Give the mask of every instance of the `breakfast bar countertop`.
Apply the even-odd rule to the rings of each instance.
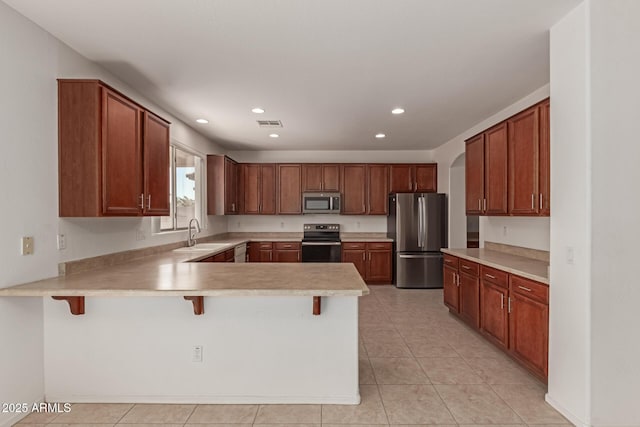
[[[494,250],[471,248],[466,248],[454,249],[444,248],[440,250],[444,253],[508,272],[523,277],[549,285],[548,266],[547,262]]]

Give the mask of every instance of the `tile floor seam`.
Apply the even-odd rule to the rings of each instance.
[[[444,406],[447,410],[447,411],[458,427],[460,424],[449,407],[447,403],[442,396],[435,385],[432,385],[433,388],[438,396],[441,400]]]
[[[252,427],[256,422],[257,416],[259,412],[260,408],[263,405],[258,404],[256,408],[255,415],[254,413],[253,421],[251,423]]]
[[[188,423],[190,419],[193,415],[197,409],[200,405],[196,404],[195,404],[193,409],[183,424],[183,427]]]
[[[496,385],[500,385],[498,384],[488,384],[491,389],[493,392],[495,394],[515,413],[522,422],[522,424],[528,425],[528,424],[516,410],[495,390],[493,386]]]
[[[380,388],[380,384],[376,384],[379,396],[380,396],[380,400],[387,422],[386,424],[387,426],[391,424],[390,418],[389,418],[386,407],[384,401],[382,397],[382,392]]]
[[[119,424],[124,418],[136,405],[135,403],[131,405],[131,406],[114,424],[115,425]]]

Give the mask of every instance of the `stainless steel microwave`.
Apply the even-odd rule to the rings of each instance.
[[[339,214],[341,210],[341,195],[337,192],[329,192],[325,193],[319,192],[304,192],[302,196],[303,210],[303,214],[311,214],[315,213],[324,214]]]

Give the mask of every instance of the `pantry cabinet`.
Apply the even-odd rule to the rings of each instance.
[[[58,79],[59,217],[169,215],[169,123],[99,80],[76,80]]]

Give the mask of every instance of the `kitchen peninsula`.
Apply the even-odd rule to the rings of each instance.
[[[118,265],[44,280],[0,290],[0,297],[44,297],[45,394],[47,401],[88,402],[210,403],[318,403],[357,404],[360,400],[358,385],[358,297],[369,293],[368,289],[353,264],[333,264],[207,263],[189,262],[204,255],[188,251],[170,251]],[[70,305],[49,297],[67,297]],[[80,314],[72,316],[70,308]]]

